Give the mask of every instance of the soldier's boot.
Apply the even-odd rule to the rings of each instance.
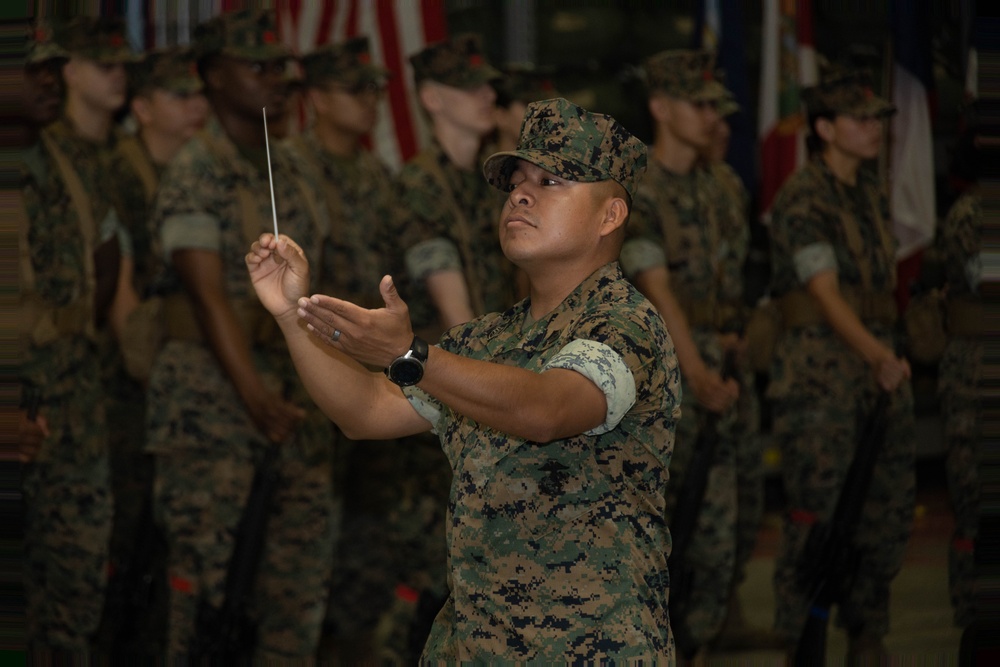
[[[734,591],[730,597],[726,616],[719,634],[712,640],[712,649],[720,651],[783,649],[787,644],[786,638],[780,634],[769,629],[753,626],[747,622],[738,592]]]

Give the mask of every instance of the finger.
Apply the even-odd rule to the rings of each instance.
[[[391,310],[396,309],[402,304],[402,300],[397,291],[394,281],[391,276],[387,275],[382,278],[379,286],[386,308]]]

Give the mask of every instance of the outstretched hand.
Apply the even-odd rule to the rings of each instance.
[[[385,368],[397,357],[405,353],[409,348],[413,339],[413,333],[407,306],[398,294],[391,276],[384,276],[380,284],[380,291],[385,304],[385,308],[369,310],[343,300],[320,294],[298,300],[298,315],[306,324],[308,329],[326,343],[350,356],[361,363]]]
[[[264,233],[253,244],[245,259],[252,283],[262,305],[277,318],[293,316],[297,309],[298,300],[307,295],[309,286],[309,270],[308,261],[302,249],[289,236],[281,235],[276,239],[272,233]]]

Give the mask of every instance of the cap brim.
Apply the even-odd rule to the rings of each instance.
[[[595,182],[608,180],[605,174],[591,166],[563,158],[557,154],[539,149],[529,149],[495,153],[487,158],[483,166],[483,173],[489,183],[494,187],[502,191],[506,191],[510,176],[514,168],[514,160],[521,159],[527,161],[557,176],[576,182]]]

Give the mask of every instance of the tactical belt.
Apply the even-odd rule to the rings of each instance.
[[[947,300],[947,327],[949,335],[957,337],[982,337],[985,333],[985,327],[984,322],[985,310],[981,301],[968,298]]]
[[[841,294],[851,309],[865,323],[894,324],[898,317],[896,302],[891,294],[883,293],[860,292],[849,288],[842,288]],[[780,297],[779,302],[783,324],[786,329],[800,328],[828,323],[817,302],[809,293],[803,290],[796,290]]]
[[[164,298],[164,314],[167,339],[204,342],[204,337],[190,300],[185,294],[172,294]],[[247,300],[233,302],[234,309],[243,330],[254,345],[267,345],[281,342],[282,336],[274,319],[258,302]]]
[[[744,322],[743,310],[739,304],[730,302],[697,301],[682,299],[679,304],[687,319],[690,327],[695,328],[709,328],[720,330],[730,327],[735,323],[740,323]]]

